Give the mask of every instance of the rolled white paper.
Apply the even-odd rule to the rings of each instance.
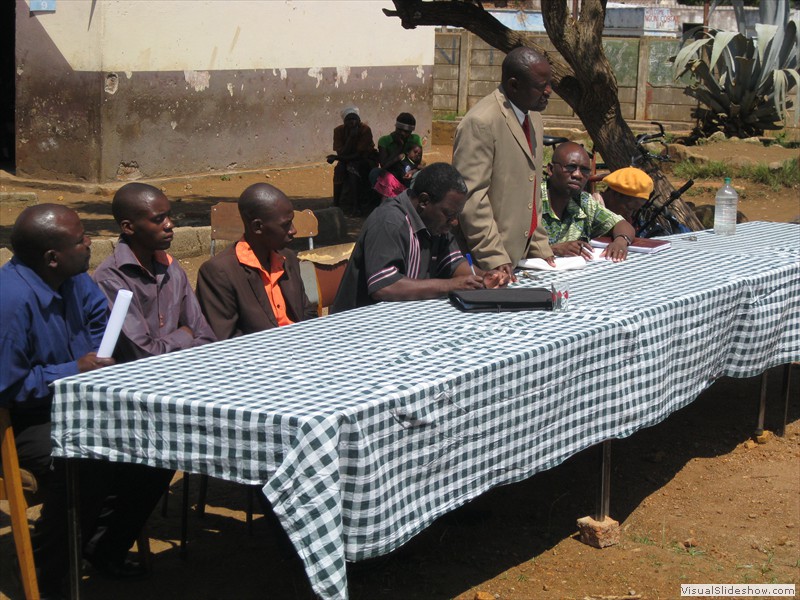
[[[112,356],[115,347],[125,319],[132,297],[132,292],[124,289],[120,289],[117,294],[97,355],[98,358],[107,358]]]

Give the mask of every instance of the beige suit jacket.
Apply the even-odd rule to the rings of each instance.
[[[499,87],[495,92],[485,97],[469,111],[457,128],[454,146],[453,165],[465,179],[468,190],[468,198],[460,219],[460,240],[482,269],[491,269],[510,262],[514,266],[523,258],[552,256],[547,234],[542,224],[539,186],[542,176],[543,133],[541,113],[530,112],[529,117],[532,128],[532,152],[511,105]],[[533,236],[529,236],[535,197],[538,225]]]

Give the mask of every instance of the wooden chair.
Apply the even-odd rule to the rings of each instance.
[[[0,457],[2,457],[2,472],[0,472],[0,500],[8,500],[13,535],[20,572],[20,577],[26,600],[38,600],[40,596],[37,581],[30,532],[27,519],[27,509],[44,501],[36,478],[31,472],[20,468],[13,430],[8,409],[0,408]],[[149,568],[151,555],[148,535],[143,528],[136,542],[141,562]]]
[[[40,502],[35,496],[38,491],[38,484],[34,476],[30,472],[20,469],[13,431],[8,410],[3,408],[0,412],[0,455],[2,455],[2,476],[0,476],[0,499],[8,500],[13,534],[20,571],[21,580],[26,600],[38,600],[39,594],[30,534],[26,512],[29,505],[24,494],[29,493],[32,503],[36,504]]]
[[[293,224],[297,232],[295,238],[308,238],[309,249],[313,249],[314,245],[313,238],[319,234],[319,226],[318,219],[310,209],[300,211],[294,210],[294,215]]]
[[[212,207],[211,216],[211,256],[215,255],[216,239],[237,240],[243,235],[243,226],[236,202],[220,202]],[[308,238],[309,249],[314,249],[313,238],[318,235],[319,229],[318,219],[310,209],[300,211],[294,210],[293,224],[297,232],[295,238]],[[255,496],[258,492],[258,486],[245,486],[247,490],[247,498],[246,519],[248,532],[252,533],[252,526]],[[199,492],[197,507],[197,512],[201,518],[205,515],[206,502],[209,477],[205,475],[200,475]],[[333,293],[335,297],[335,288]]]
[[[211,213],[211,256],[213,257],[216,253],[217,240],[235,241],[240,239],[243,234],[243,223],[236,202],[224,201],[212,206]],[[317,218],[309,208],[303,211],[294,211],[293,223],[297,233],[295,237],[300,238],[308,238],[309,249],[314,249],[313,238],[318,235],[319,227]]]
[[[333,303],[355,243],[348,243],[319,248],[313,251],[304,251],[298,254],[299,260],[313,263],[317,287],[318,309],[318,315],[322,317]]]
[[[211,213],[211,248],[210,250],[212,258],[216,253],[216,245],[217,240],[225,240],[233,242],[240,239],[243,234],[243,223],[236,202],[224,201],[212,206]]]

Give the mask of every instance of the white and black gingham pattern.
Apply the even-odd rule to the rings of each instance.
[[[800,358],[800,228],[784,225],[740,224],[733,239],[698,233],[698,240],[655,255],[631,255],[626,263],[592,263],[585,270],[544,275],[539,282],[521,280],[521,285],[548,285],[552,279],[570,279],[571,312],[544,312],[463,314],[443,300],[377,305],[207,346],[101,370],[57,382],[53,416],[55,455],[102,458],[200,472],[241,483],[260,483],[305,563],[313,588],[324,599],[347,596],[345,562],[381,555],[401,545],[438,517],[494,486],[527,478],[602,440],[623,437],[659,421],[691,401],[719,375],[752,376],[769,367]],[[772,249],[777,237],[784,247]]]

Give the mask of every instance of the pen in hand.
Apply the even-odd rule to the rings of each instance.
[[[465,253],[465,257],[473,275],[477,276],[475,271],[472,257],[470,253]]]

